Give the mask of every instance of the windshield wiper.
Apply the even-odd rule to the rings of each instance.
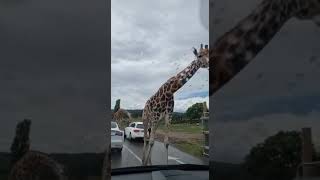
[[[179,165],[160,165],[142,166],[126,167],[122,168],[118,168],[112,169],[111,175],[118,175],[135,173],[139,173],[156,171],[165,170],[177,170],[192,171],[199,170],[204,171],[208,171],[210,166],[206,165],[187,164],[181,164]]]

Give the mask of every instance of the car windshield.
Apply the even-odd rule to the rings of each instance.
[[[136,128],[143,129],[144,127],[144,125],[142,124],[138,124],[137,123]]]
[[[111,122],[111,128],[117,128],[117,124],[115,122]]]
[[[137,1],[127,0],[111,0],[111,20],[112,24],[111,33],[111,56],[111,104],[113,115],[123,133],[124,142],[119,142],[122,137],[120,132],[112,136],[111,145],[113,149],[112,160],[112,168],[140,166],[144,165],[142,161],[143,157],[144,138],[148,139],[150,135],[154,136],[154,142],[150,159],[152,165],[172,165],[189,164],[208,165],[208,137],[207,118],[202,119],[204,103],[209,106],[208,91],[209,87],[208,83],[209,73],[207,68],[198,68],[193,65],[196,53],[194,53],[192,47],[197,48],[197,53],[204,52],[209,41],[208,22],[208,8],[208,0],[194,0],[187,3],[183,0],[163,0],[159,1],[141,0]],[[169,89],[176,86],[166,82],[175,75],[180,81],[181,70],[194,75],[181,81],[189,81],[177,91]],[[148,133],[144,132],[143,117],[145,106],[151,110],[144,121],[148,121]],[[164,140],[169,134],[168,157]],[[165,118],[171,119],[171,125],[166,124]],[[174,100],[171,91],[176,91]],[[205,67],[207,63],[203,61]],[[157,120],[159,116],[163,118]]]

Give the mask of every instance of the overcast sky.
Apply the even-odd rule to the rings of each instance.
[[[232,162],[240,162],[252,146],[263,141],[267,137],[273,135],[280,130],[301,130],[302,127],[308,126],[313,128],[313,137],[316,145],[320,148],[320,86],[317,77],[320,77],[320,61],[319,57],[320,49],[320,27],[318,27],[311,21],[299,21],[295,19],[290,19],[283,27],[280,31],[266,47],[259,54],[252,63],[251,63],[225,86],[218,91],[210,101],[213,105],[211,111],[213,114],[210,134],[211,136],[210,142],[213,146],[212,151],[212,159],[221,161]],[[213,9],[211,20],[215,23],[211,32],[210,36],[215,39],[231,28],[240,20],[252,11],[260,0],[244,0],[240,2],[236,2],[231,0],[217,0]]]
[[[133,1],[123,0],[112,0],[112,25],[111,29],[112,47],[112,54],[111,58],[112,70],[112,81],[111,104],[114,108],[115,101],[120,98],[122,108],[129,109],[142,109],[145,103],[158,89],[166,80],[175,75],[194,60],[194,56],[192,52],[192,47],[199,48],[200,43],[207,44],[209,36],[207,27],[208,21],[203,21],[203,14],[208,14],[208,6],[205,8],[201,7],[201,2],[208,5],[208,0],[191,0],[187,2],[184,0],[137,0]],[[175,111],[185,111],[188,107],[197,102],[208,101],[208,70],[204,69],[200,69],[175,95]]]

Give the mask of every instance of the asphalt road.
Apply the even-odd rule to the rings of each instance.
[[[124,145],[123,149],[121,153],[117,152],[113,152],[112,155],[112,168],[128,167],[133,166],[141,166],[142,153],[143,149],[143,140],[137,140],[131,141],[126,139],[124,143]],[[172,146],[169,146],[169,159],[168,163],[171,164],[193,164],[208,165],[209,163],[208,159],[205,158],[201,159],[192,156],[177,149]],[[166,163],[165,151],[165,147],[163,143],[159,142],[156,141],[153,148],[151,160],[153,165],[165,165]]]

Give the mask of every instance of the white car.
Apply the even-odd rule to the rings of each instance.
[[[118,150],[116,151],[121,152],[123,147],[124,139],[124,132],[120,130],[118,124],[116,122],[112,121],[111,122],[111,149]]]
[[[143,122],[132,122],[132,124],[131,122],[127,128],[126,126],[124,133],[125,131],[125,136],[126,138],[131,140],[132,139],[143,138],[144,136],[144,127]]]

